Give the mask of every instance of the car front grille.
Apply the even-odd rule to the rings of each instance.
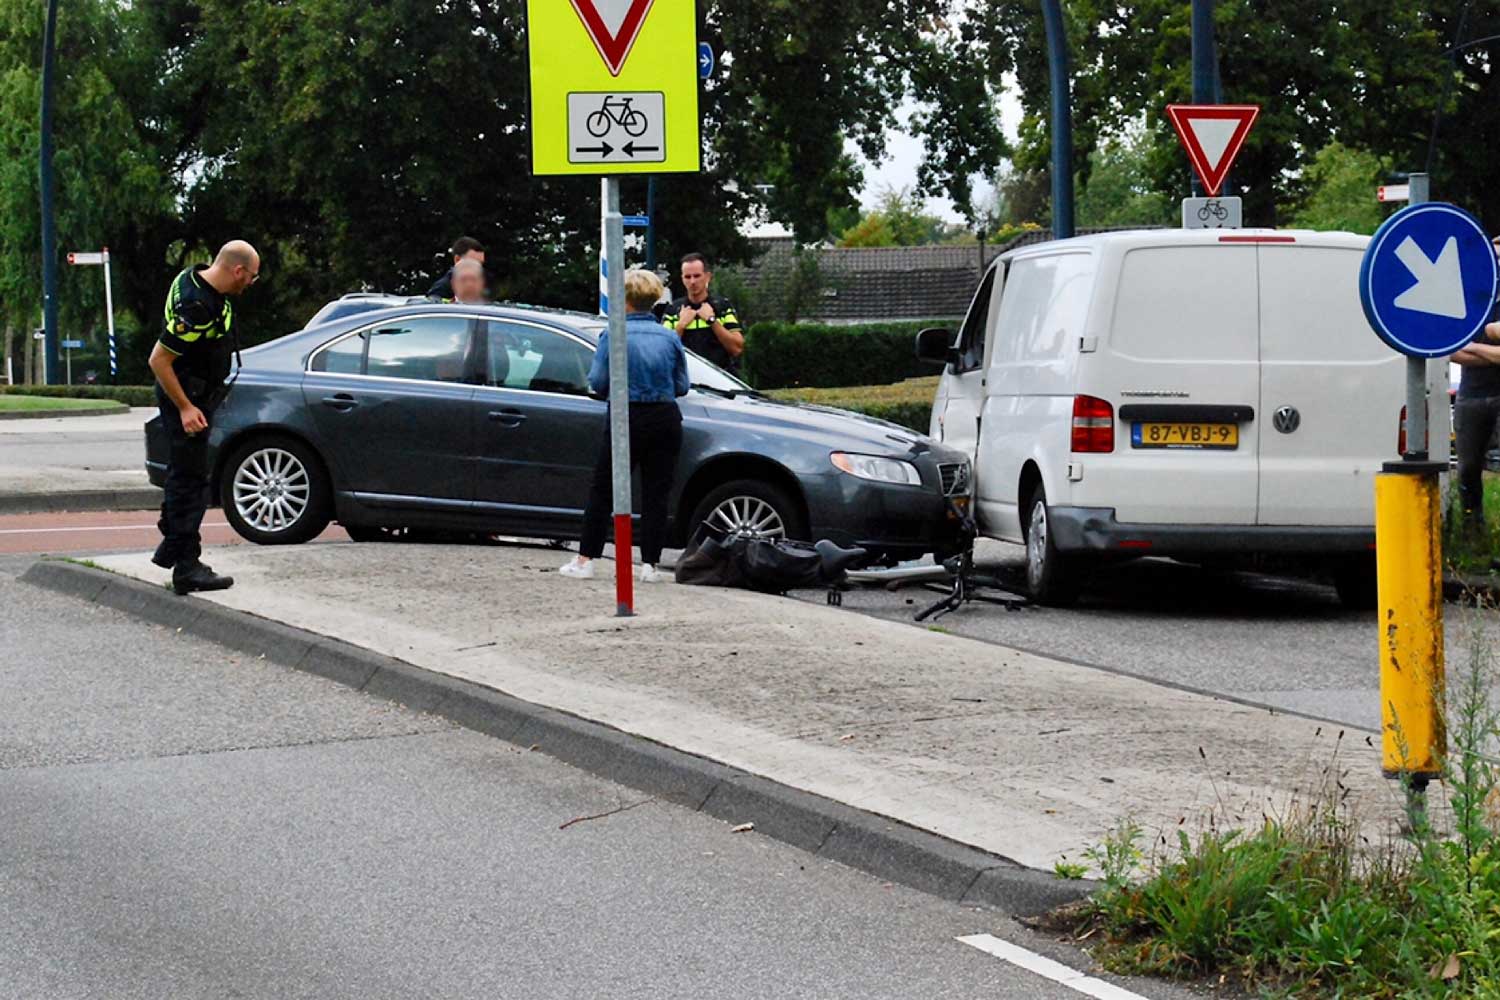
[[[940,464],[939,469],[944,496],[966,496],[970,490],[971,468],[969,462],[958,463]]]

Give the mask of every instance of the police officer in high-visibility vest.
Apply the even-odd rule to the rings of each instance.
[[[212,264],[189,267],[175,278],[166,297],[163,331],[148,360],[156,381],[156,395],[162,422],[169,439],[168,464],[159,529],[163,537],[151,561],[173,571],[173,588],[177,594],[226,589],[234,584],[231,577],[216,574],[202,562],[200,528],[209,497],[208,435],[215,408],[223,401],[236,345],[230,297],[242,293],[260,277],[260,256],[249,243],[237,240],[223,245]]]
[[[740,322],[732,305],[726,300],[709,296],[712,274],[705,257],[699,253],[690,253],[682,258],[680,275],[687,294],[673,300],[666,310],[662,320],[663,324],[676,330],[689,350],[731,373],[739,371],[739,358],[744,349],[744,338]]]

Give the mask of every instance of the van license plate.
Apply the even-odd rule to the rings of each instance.
[[[1233,423],[1183,423],[1137,422],[1132,425],[1132,446],[1138,448],[1196,449],[1215,449],[1232,450],[1238,448],[1239,426]]]

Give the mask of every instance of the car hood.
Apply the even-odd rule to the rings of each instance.
[[[930,438],[901,425],[849,411],[814,405],[780,401],[763,396],[743,395],[730,399],[696,391],[692,400],[702,406],[709,418],[744,427],[757,427],[794,434],[800,438],[824,440],[833,448],[896,456],[947,450]]]

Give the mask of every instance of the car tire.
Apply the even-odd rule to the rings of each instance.
[[[709,491],[695,507],[685,534],[689,536],[705,521],[710,521],[714,527],[732,534],[748,534],[769,539],[784,538],[807,541],[809,533],[800,506],[786,490],[778,486],[758,480],[741,479],[727,482]],[[747,529],[757,525],[765,526],[758,534]]]
[[[1340,601],[1345,608],[1352,611],[1369,611],[1378,607],[1378,584],[1375,561],[1372,556],[1357,556],[1342,560],[1333,567],[1332,578]]]
[[[260,545],[302,544],[320,535],[332,518],[331,482],[319,456],[304,443],[287,437],[267,436],[255,438],[237,447],[222,468],[220,496],[227,521],[242,538]]]
[[[1058,551],[1051,529],[1051,515],[1043,488],[1039,485],[1029,498],[1026,519],[1023,525],[1026,544],[1026,580],[1028,593],[1034,601],[1045,606],[1058,607],[1070,606],[1076,602],[1082,589],[1078,561]]]

